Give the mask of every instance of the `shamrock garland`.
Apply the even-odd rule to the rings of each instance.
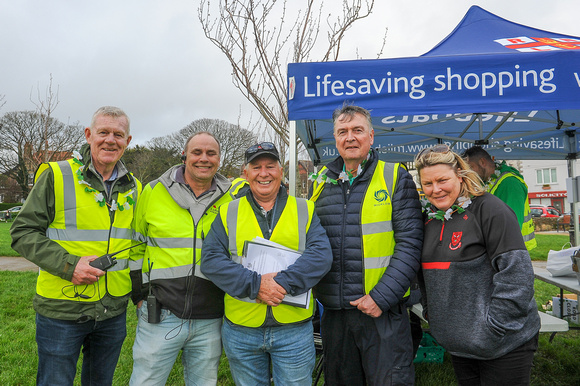
[[[462,197],[457,198],[457,204],[453,205],[445,211],[439,210],[434,207],[427,199],[421,199],[422,209],[423,212],[428,212],[427,214],[429,218],[434,218],[441,221],[448,220],[452,219],[452,214],[456,212],[460,214],[466,211],[465,210],[472,202],[470,198]]]
[[[333,184],[337,185],[339,180],[344,182],[349,181],[355,177],[353,173],[355,169],[350,170],[342,171],[338,177],[338,180],[332,179],[325,174],[321,174],[321,172],[317,173],[312,173],[307,179],[311,181],[315,181],[319,184],[324,182]],[[358,166],[356,170],[357,172],[357,176],[361,174],[370,157],[371,151],[370,149],[366,157],[367,158],[361,162]]]
[[[76,172],[78,183],[86,185],[84,190],[88,193],[93,193],[95,200],[99,205],[101,207],[107,205],[110,207],[110,211],[115,211],[117,210],[122,211],[130,209],[131,205],[134,205],[135,203],[132,197],[133,189],[124,195],[126,201],[123,205],[119,205],[113,198],[111,204],[107,203],[103,194],[92,187],[88,182],[84,180],[83,172],[85,167],[84,163],[82,161],[82,156],[76,149],[73,153],[73,160],[76,164],[80,165]]]

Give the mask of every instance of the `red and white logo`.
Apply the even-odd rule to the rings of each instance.
[[[545,38],[521,36],[519,37],[498,39],[494,41],[502,45],[507,48],[514,49],[523,52],[550,51],[563,50],[575,50],[580,49],[580,39],[570,38]]]
[[[462,232],[453,232],[452,237],[451,243],[449,244],[449,248],[452,250],[456,250],[460,248],[462,244],[461,242]]]

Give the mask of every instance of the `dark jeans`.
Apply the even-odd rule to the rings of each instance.
[[[111,385],[114,372],[126,334],[126,312],[113,318],[98,322],[93,320],[82,323],[45,317],[37,313],[36,318],[36,337],[39,359],[37,377],[37,385],[73,385],[79,354],[82,346],[83,356],[81,379],[82,385]]]
[[[452,355],[452,361],[456,377],[459,385],[474,386],[478,385],[485,386],[498,386],[502,385],[509,386],[529,385],[533,356],[538,347],[538,343],[539,333],[534,338],[501,357],[491,360],[480,360],[464,358]]]
[[[376,386],[399,385],[414,385],[413,352],[411,334],[407,310],[403,305],[397,305],[376,319],[364,314],[357,309],[347,310],[331,310],[325,309],[322,315],[321,330],[324,354],[324,374],[326,384],[335,386],[342,385],[363,385]]]

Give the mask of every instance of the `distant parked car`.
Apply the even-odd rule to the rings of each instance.
[[[550,206],[542,205],[530,205],[530,213],[532,217],[560,217],[563,215],[555,208]]]
[[[14,219],[19,213],[22,207],[23,206],[16,206],[7,210],[1,211],[0,212],[0,219],[7,220]]]

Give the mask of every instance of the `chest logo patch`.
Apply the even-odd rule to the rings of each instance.
[[[460,248],[462,244],[461,241],[462,236],[462,232],[453,232],[451,242],[448,247],[452,250],[456,250]]]

